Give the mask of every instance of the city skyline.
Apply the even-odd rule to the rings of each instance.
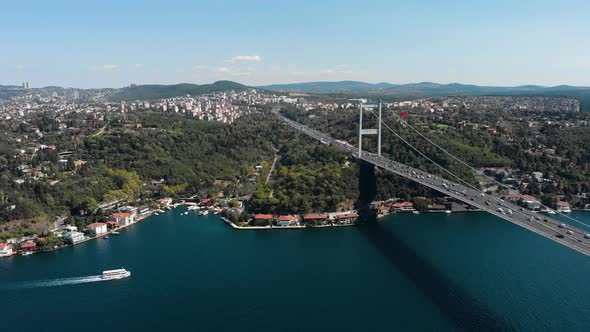
[[[4,4],[0,18],[1,34],[8,50],[0,55],[0,85],[18,85],[29,81],[32,87],[52,85],[85,88],[121,87],[132,84],[208,83],[219,80],[232,80],[251,86],[284,83],[351,80],[368,82],[411,83],[417,82],[456,83],[496,86],[515,86],[531,84],[549,86],[561,85],[590,86],[590,47],[582,42],[590,31],[590,26],[583,21],[590,4],[576,0],[557,3],[552,1],[526,1],[516,4],[506,1],[486,3],[419,1],[394,5],[384,1],[326,1],[299,7],[295,4],[279,4],[266,1],[199,3],[184,1],[128,1],[123,4],[112,1],[91,4],[62,0],[49,3],[38,1]],[[32,5],[39,10],[30,11]]]

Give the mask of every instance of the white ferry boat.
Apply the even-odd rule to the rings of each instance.
[[[126,278],[131,276],[131,272],[126,270],[123,268],[119,269],[103,271],[100,279],[106,280],[110,280]]]

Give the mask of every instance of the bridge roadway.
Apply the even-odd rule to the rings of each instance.
[[[505,201],[494,195],[488,195],[479,190],[472,189],[466,186],[400,163],[388,159],[373,153],[363,151],[360,159],[401,176],[409,179],[487,212],[563,245],[590,257],[590,240],[586,232],[570,225],[566,225],[555,219],[521,207],[515,204]],[[342,141],[336,140],[325,134],[307,127],[297,122],[290,120],[274,111],[277,116],[289,125],[305,134],[322,142],[339,148],[350,153],[358,159],[358,148]]]

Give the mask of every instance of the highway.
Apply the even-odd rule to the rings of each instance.
[[[414,181],[458,200],[466,203],[547,238],[586,255],[590,256],[590,236],[584,231],[537,212],[526,209],[493,195],[489,195],[477,189],[471,188],[465,185],[445,179],[438,175],[431,174],[423,171],[372,153],[363,151],[360,159],[403,177]],[[325,134],[307,127],[299,123],[286,118],[278,113],[278,110],[273,112],[286,123],[301,132],[323,143],[337,147],[348,152],[358,159],[358,148],[340,140],[336,140]]]

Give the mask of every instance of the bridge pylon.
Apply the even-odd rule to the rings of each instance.
[[[382,102],[380,101],[376,104],[365,104],[365,100],[359,100],[359,113],[358,152],[358,158],[362,157],[362,141],[363,135],[377,135],[377,154],[381,157],[381,144],[382,122]],[[378,123],[377,128],[363,128],[363,111],[368,108],[372,108],[370,109],[378,108]]]

